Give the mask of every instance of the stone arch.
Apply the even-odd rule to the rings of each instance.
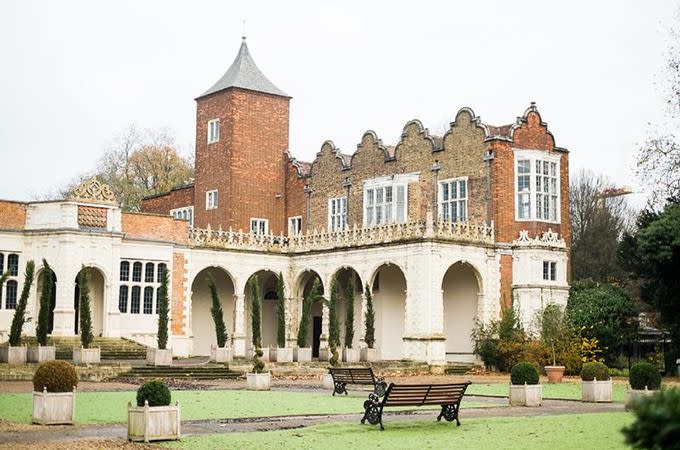
[[[295,286],[293,291],[297,302],[297,313],[295,328],[296,334],[299,327],[299,322],[301,318],[304,298],[308,295],[312,287],[314,280],[318,278],[321,288],[321,295],[324,295],[324,286],[323,279],[319,273],[311,269],[305,269],[300,272],[296,278]],[[311,323],[308,328],[307,338],[307,345],[312,346],[312,357],[319,357],[320,342],[323,324],[323,305],[318,302],[312,303],[311,314]]]
[[[192,338],[192,355],[210,355],[211,346],[217,345],[214,323],[211,311],[212,305],[212,298],[206,277],[213,275],[223,313],[223,317],[228,335],[227,346],[233,335],[235,316],[234,317],[235,303],[234,299],[235,289],[234,279],[230,272],[219,266],[208,266],[197,272],[192,282],[191,289],[190,321],[189,327]]]
[[[442,278],[443,324],[443,332],[446,339],[445,347],[447,360],[457,362],[474,362],[473,350],[474,346],[470,336],[478,317],[479,303],[479,296],[482,291],[481,276],[474,266],[466,262],[458,261],[448,267]]]
[[[342,266],[335,271],[333,277],[337,280],[340,290],[340,294],[341,300],[336,310],[338,315],[338,319],[340,328],[340,338],[341,346],[346,346],[346,333],[348,298],[347,293],[350,281],[353,276],[355,285],[354,295],[351,301],[354,308],[353,328],[354,332],[351,347],[354,348],[359,348],[359,342],[362,337],[361,333],[362,321],[362,294],[363,290],[361,277],[355,269],[349,266]]]
[[[399,265],[391,263],[386,263],[377,267],[371,278],[371,289],[375,312],[375,331],[376,345],[379,349],[381,358],[387,360],[397,360],[404,358],[404,351],[403,338],[405,330],[405,320],[406,292],[407,286],[405,274]]]
[[[94,337],[103,336],[104,332],[104,322],[106,319],[106,304],[105,300],[106,292],[107,280],[105,272],[95,265],[86,265],[84,269],[88,269],[89,273],[88,285],[90,293],[90,306],[92,333]],[[74,281],[74,334],[80,334],[80,323],[79,299],[80,293],[79,276],[83,269],[81,268],[76,275]]]
[[[276,324],[276,308],[278,297],[276,291],[276,282],[278,273],[270,269],[261,269],[248,277],[248,281],[254,277],[258,277],[260,285],[260,290],[262,298],[262,315],[261,319],[262,339],[262,347],[277,347],[276,336],[277,329]],[[248,283],[244,286],[245,304],[245,319],[247,334],[247,347],[251,346],[252,336],[251,309],[252,311],[252,297],[248,287]],[[275,295],[265,295],[273,292]]]

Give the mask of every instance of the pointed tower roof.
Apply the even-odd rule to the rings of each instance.
[[[286,97],[290,97],[278,88],[270,81],[266,77],[258,68],[249,52],[245,36],[243,36],[241,46],[235,59],[225,74],[211,87],[196,99],[233,87],[271,94]]]

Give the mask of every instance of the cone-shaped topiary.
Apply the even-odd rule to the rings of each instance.
[[[39,301],[40,306],[39,308],[38,321],[36,327],[36,336],[38,344],[46,347],[49,324],[49,319],[50,305],[54,284],[52,271],[47,261],[43,258],[42,262],[43,264],[43,277],[41,287],[41,293]]]
[[[629,381],[632,388],[638,390],[642,390],[646,388],[650,390],[655,390],[660,388],[661,382],[661,376],[656,366],[653,365],[647,362],[640,362],[633,365],[630,370]]]
[[[650,397],[636,403],[631,407],[636,418],[634,422],[622,430],[626,443],[636,448],[645,449],[677,449],[680,445],[680,388],[663,389]]]
[[[223,348],[226,343],[228,335],[227,334],[223,316],[223,312],[217,290],[214,278],[210,273],[207,278],[208,286],[211,294],[212,302],[211,313],[214,321],[217,344],[218,347]]]
[[[352,344],[354,335],[354,301],[356,286],[354,273],[351,272],[346,290],[346,307],[345,330],[345,346],[348,348],[352,348]]]
[[[584,381],[591,381],[596,380],[601,381],[605,381],[610,379],[609,370],[605,364],[601,362],[590,362],[583,365],[581,372],[581,379]]]
[[[366,282],[364,292],[366,300],[366,310],[364,319],[365,321],[365,335],[364,339],[369,349],[374,347],[375,341],[375,312],[373,308],[372,296],[370,290],[368,283]]]
[[[253,373],[262,373],[264,369],[264,362],[260,359],[263,355],[261,348],[262,343],[261,338],[261,303],[262,301],[259,280],[258,276],[252,276],[248,282],[249,290],[251,294],[252,307],[251,308],[252,332],[252,343],[254,347],[253,366]]]
[[[333,277],[331,284],[330,298],[328,302],[329,328],[329,344],[333,344],[336,346],[340,346],[340,336],[339,321],[337,315],[338,304],[340,298],[339,289],[339,285],[336,278]]]
[[[161,284],[159,288],[157,304],[158,323],[157,338],[157,345],[159,350],[166,350],[168,339],[169,306],[168,294],[169,274],[169,270],[164,270],[161,279]]]
[[[24,324],[30,320],[25,317],[27,302],[34,276],[34,270],[35,266],[33,260],[27,262],[25,270],[23,289],[19,301],[16,306],[10,330],[9,343],[10,346],[21,346],[21,335]],[[0,283],[0,291],[2,288],[2,283]]]
[[[286,346],[285,327],[285,287],[282,273],[279,273],[277,277],[277,306],[276,310],[277,320],[277,343],[278,347],[282,348]]]
[[[45,387],[47,391],[52,393],[67,392],[72,392],[78,383],[78,377],[74,366],[68,362],[60,360],[52,360],[41,364],[36,371],[33,378],[34,391],[38,392],[42,392]]]
[[[520,362],[512,367],[511,372],[511,384],[516,385],[522,385],[526,384],[531,385],[535,385],[539,383],[539,375],[537,369],[531,363],[525,362]]]
[[[159,380],[151,380],[142,385],[137,391],[136,400],[138,406],[144,406],[146,401],[148,401],[149,406],[168,406],[171,402],[171,394],[169,389],[165,383]]]
[[[86,349],[90,348],[90,346],[94,338],[92,331],[90,304],[89,277],[89,269],[83,265],[78,276],[79,298],[79,310],[80,336],[82,347]]]
[[[311,316],[311,308],[314,301],[318,301],[320,297],[320,283],[318,278],[315,278],[313,282],[312,287],[307,295],[303,298],[302,312],[297,335],[297,343],[298,347],[302,348],[306,347],[307,341],[307,336],[309,328]]]

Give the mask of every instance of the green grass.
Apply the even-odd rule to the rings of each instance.
[[[543,399],[556,399],[581,400],[581,388],[580,383],[561,383],[559,384],[543,384]],[[466,389],[466,394],[473,395],[481,395],[508,396],[508,384],[499,383],[485,384],[480,384],[474,383]],[[614,402],[624,402],[625,398],[626,386],[622,384],[613,384],[612,398]]]
[[[323,394],[299,392],[271,391],[262,392],[230,390],[212,390],[208,391],[173,391],[172,402],[179,401],[181,405],[182,420],[190,420],[308,414],[330,414],[363,413],[363,402],[366,397],[352,396],[333,397],[329,394]],[[126,406],[129,401],[135,402],[135,392],[81,392],[76,394],[76,424],[122,423],[127,421]],[[31,393],[21,393],[19,394],[0,394],[0,418],[8,421],[30,423],[31,419]],[[490,405],[463,401],[462,408]]]
[[[192,449],[312,449],[346,448],[351,449],[451,449],[455,448],[466,449],[576,449],[592,448],[600,450],[625,448],[620,429],[631,422],[632,415],[625,413],[590,414],[509,418],[505,417],[466,419],[462,413],[462,425],[458,427],[443,421],[438,423],[435,419],[404,422],[385,420],[385,431],[381,432],[377,426],[354,424],[326,424],[306,428],[280,431],[214,434],[185,438],[181,441],[163,444],[169,447]]]

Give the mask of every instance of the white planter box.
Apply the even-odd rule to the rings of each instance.
[[[270,349],[274,354],[273,361],[283,363],[288,363],[293,362],[293,348],[284,347],[284,348],[279,347],[275,348]]]
[[[33,392],[32,422],[43,425],[64,424],[73,424],[75,417],[75,386],[73,392],[55,393],[48,393],[45,387],[42,392]]]
[[[380,353],[378,348],[360,348],[360,360],[367,362],[379,361],[380,357]]]
[[[334,384],[332,376],[329,374],[324,374],[322,377],[322,387],[327,390],[334,390]]]
[[[295,349],[294,347],[294,360],[300,362],[311,362],[312,358],[312,348],[310,347],[300,348],[296,347]]]
[[[101,359],[101,355],[100,348],[92,348],[88,349],[75,347],[73,349],[73,360],[74,364],[96,364],[100,363]]]
[[[29,362],[36,363],[41,363],[47,361],[56,360],[56,346],[39,346],[37,347],[29,347],[27,351],[27,357]]]
[[[264,373],[247,373],[247,389],[252,390],[270,390],[271,386],[271,374],[268,372]]]
[[[353,362],[359,362],[360,360],[360,353],[359,349],[351,348],[344,348],[343,351],[343,355],[342,360],[346,362],[352,363]]]
[[[173,406],[160,406],[150,407],[147,400],[145,406],[139,407],[128,403],[128,425],[127,438],[131,441],[141,441],[145,442],[161,440],[175,440],[180,439],[181,435],[180,428],[180,407],[178,402]]]
[[[582,402],[612,402],[612,380],[601,381],[595,380],[591,381],[582,381]]]
[[[319,351],[319,361],[329,361],[331,357],[331,355],[330,348],[320,348]]]
[[[542,402],[542,384],[530,385],[527,384],[523,385],[514,385],[510,384],[509,401],[511,406],[523,406],[534,407],[541,406]]]
[[[629,388],[626,393],[625,405],[625,409],[628,410],[632,407],[634,403],[644,398],[654,395],[659,390],[648,390],[645,386],[645,390],[640,390],[632,389],[629,385]]]
[[[216,346],[211,346],[211,360],[217,363],[221,363],[230,362],[233,360],[233,351],[231,347],[225,347],[221,348]]]
[[[147,365],[160,366],[172,366],[172,349],[165,349],[147,348],[146,359]]]
[[[27,361],[27,348],[24,346],[2,346],[0,349],[0,362],[11,364],[25,364]]]

